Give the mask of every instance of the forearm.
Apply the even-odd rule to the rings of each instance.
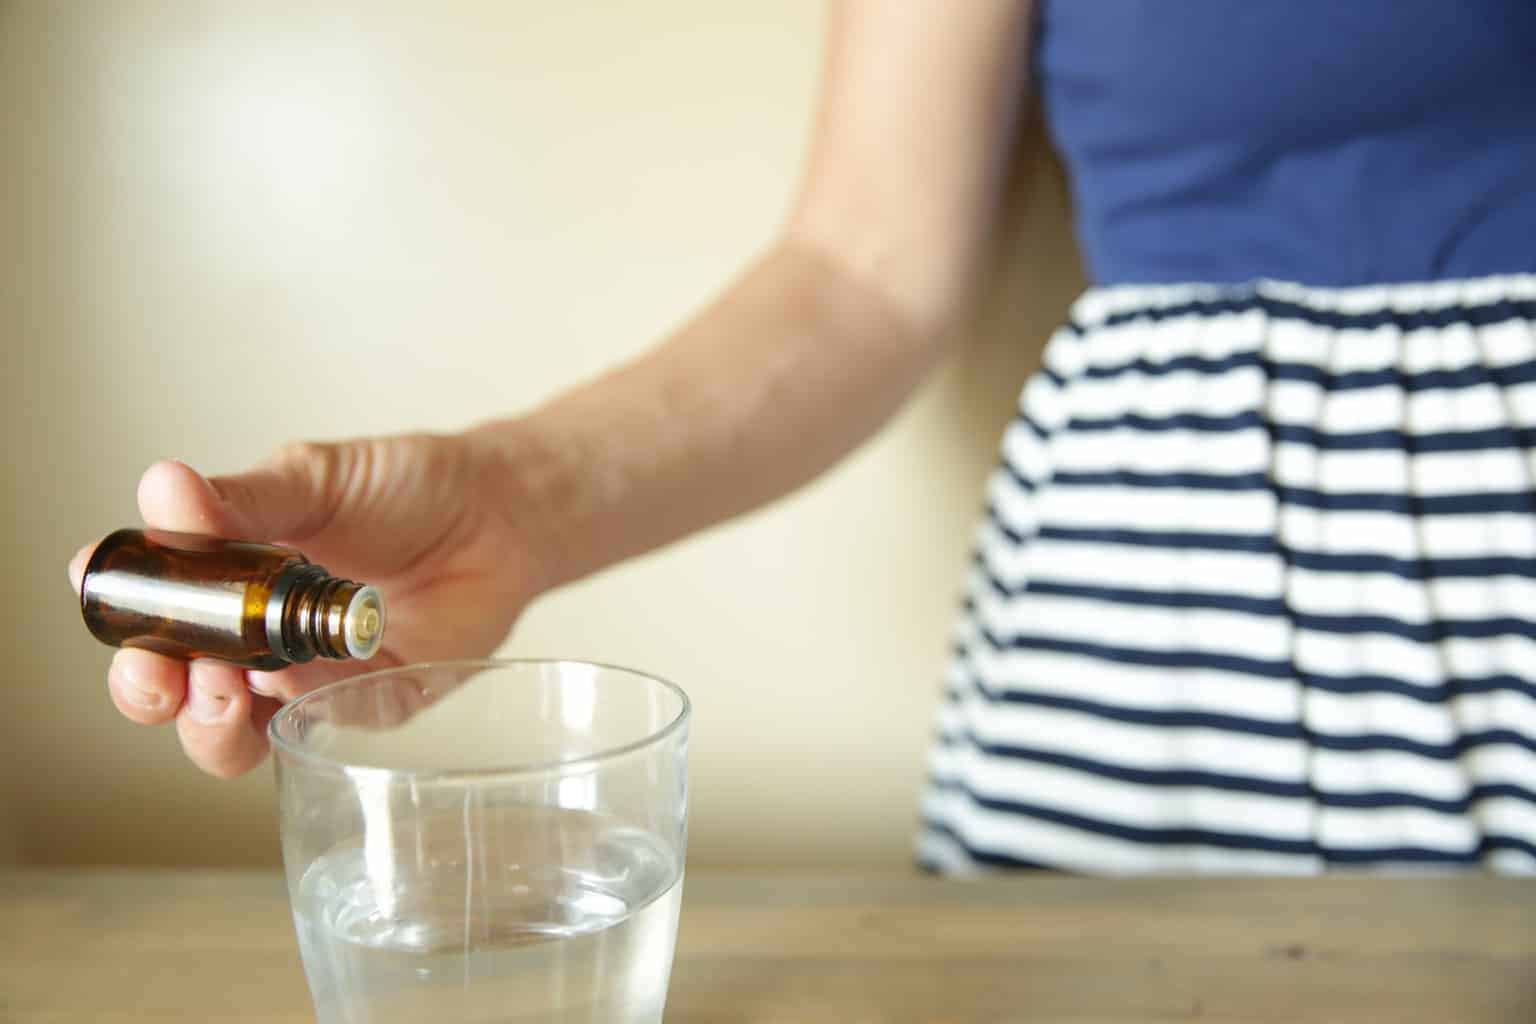
[[[936,329],[916,325],[896,304],[810,245],[787,240],[776,245],[716,301],[669,339],[628,364],[560,396],[528,415],[479,427],[474,434],[493,443],[505,477],[497,491],[504,513],[519,521],[542,566],[544,587],[566,582],[766,503],[808,481],[870,436],[906,398],[937,358]]]

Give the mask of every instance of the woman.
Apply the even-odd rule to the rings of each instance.
[[[1478,865],[1536,871],[1536,206],[1536,8],[1525,0],[1230,3],[1223,0],[969,0],[965,3],[849,0],[833,6],[823,95],[801,195],[777,240],[711,307],[639,359],[526,415],[454,434],[287,447],[251,472],[209,481],[170,461],[146,471],[139,502],[150,525],[292,542],[340,573],[380,584],[392,603],[389,661],[486,654],[538,593],[766,502],[808,480],[871,435],[941,358],[946,326],[963,306],[999,187],[1009,116],[1032,69],[1072,180],[1081,241],[1095,283],[1054,340],[1005,437],[941,712],[919,856],[940,871],[1031,865],[1086,871],[1313,872],[1339,866]],[[108,675],[116,706],[138,723],[175,721],[188,756],[215,775],[244,773],[264,756],[263,727],[277,705],[329,678],[326,665],[264,674],[121,651]]]

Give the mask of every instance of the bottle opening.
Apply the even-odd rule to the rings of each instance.
[[[343,637],[348,653],[352,658],[364,660],[372,657],[380,647],[385,625],[385,609],[382,597],[376,589],[365,585],[354,594],[343,616]]]

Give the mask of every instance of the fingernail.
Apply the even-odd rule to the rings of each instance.
[[[274,698],[279,696],[279,691],[276,684],[266,672],[249,671],[247,675],[248,688],[253,692],[259,695]]]
[[[124,700],[137,707],[149,710],[158,710],[164,702],[164,698],[159,692],[141,688],[131,683],[124,683],[122,687],[122,693]]]
[[[125,652],[120,651],[114,658],[109,673],[124,701],[137,707],[152,710],[157,709],[164,703],[164,696],[156,689],[142,684],[135,669],[133,659]]]
[[[228,708],[230,702],[227,696],[214,693],[195,681],[190,681],[188,691],[187,712],[194,720],[204,724],[216,724],[220,722]]]

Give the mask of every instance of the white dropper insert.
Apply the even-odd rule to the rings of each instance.
[[[372,586],[364,586],[353,595],[343,616],[343,638],[349,655],[355,659],[366,660],[375,655],[381,645],[386,623],[385,607],[381,594]]]

